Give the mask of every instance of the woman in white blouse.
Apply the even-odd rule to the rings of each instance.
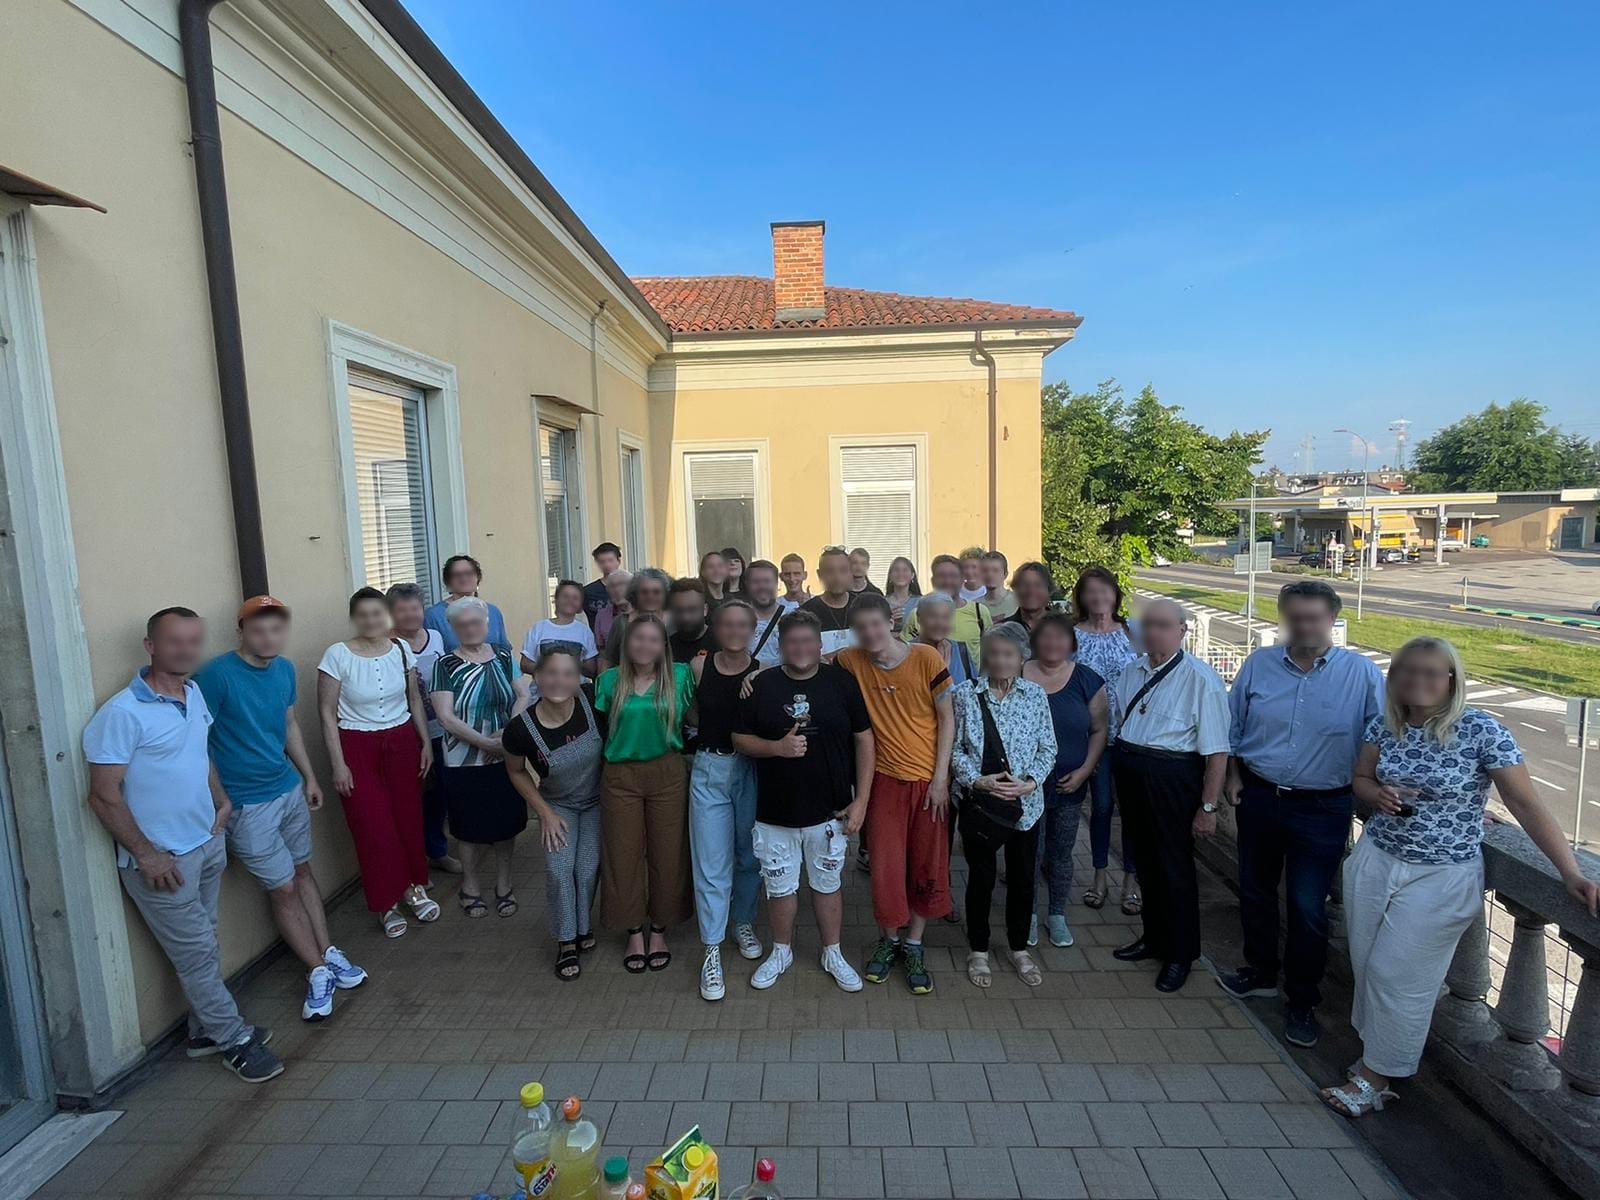
[[[402,904],[421,922],[437,920],[440,907],[427,895],[428,869],[422,826],[421,783],[432,767],[432,748],[411,650],[392,635],[390,614],[382,591],[366,586],[353,594],[348,608],[356,636],[328,647],[318,667],[318,701],[336,789],[344,799],[344,813],[355,844],[369,910],[380,915],[386,937],[399,937],[408,930]]]

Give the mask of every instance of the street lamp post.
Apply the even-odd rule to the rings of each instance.
[[[1376,513],[1369,509],[1370,442],[1361,435],[1350,429],[1340,427],[1333,431],[1360,438],[1363,448],[1362,510],[1368,523],[1365,540],[1360,558],[1361,569],[1357,579],[1358,583],[1357,612],[1358,620],[1362,618],[1364,595],[1364,580],[1369,567],[1376,569],[1378,540]]]

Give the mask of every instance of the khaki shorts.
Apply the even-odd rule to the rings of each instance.
[[[297,784],[292,790],[266,802],[235,807],[226,831],[228,851],[268,890],[275,890],[292,882],[297,864],[309,861],[312,851],[310,820],[303,786]]]
[[[753,848],[761,867],[766,897],[773,899],[794,895],[798,891],[802,862],[811,891],[820,894],[830,894],[840,891],[842,870],[848,850],[848,839],[841,820],[832,819],[803,829],[756,822],[753,828]]]

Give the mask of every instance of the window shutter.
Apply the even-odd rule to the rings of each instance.
[[[539,429],[540,482],[544,512],[544,519],[547,583],[552,599],[556,582],[575,578],[576,549],[573,543],[575,523],[573,511],[574,463],[576,436],[571,430],[541,423]]]
[[[716,500],[746,500],[755,498],[755,455],[747,453],[715,453],[689,455],[691,496],[695,501]]]
[[[418,393],[397,395],[389,384],[352,377],[349,398],[364,572],[367,585],[383,589],[400,582],[417,582],[432,596],[433,588],[431,521],[422,396]]]
[[[843,539],[848,548],[862,547],[871,554],[873,576],[882,579],[892,559],[901,555],[915,562],[917,546],[917,456],[915,446],[890,444],[840,447],[840,476],[843,495]]]
[[[684,458],[689,506],[690,556],[694,563],[707,551],[733,546],[749,557],[760,557],[762,550],[758,542],[756,513],[757,491],[757,454],[753,451],[687,453]]]

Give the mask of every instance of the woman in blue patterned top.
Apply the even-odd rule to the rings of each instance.
[[[1464,665],[1453,644],[1441,639],[1420,636],[1406,643],[1393,657],[1388,675],[1386,712],[1368,726],[1356,768],[1353,792],[1369,814],[1364,834],[1343,867],[1343,897],[1355,988],[1351,1023],[1362,1037],[1363,1053],[1343,1086],[1324,1088],[1321,1096],[1333,1110],[1354,1118],[1379,1109],[1394,1096],[1390,1082],[1416,1073],[1441,986],[1459,940],[1482,909],[1484,881],[1481,847],[1486,800],[1492,783],[1516,820],[1557,868],[1569,892],[1596,913],[1600,886],[1583,876],[1557,822],[1540,803],[1513,735],[1491,714],[1466,707]]]
[[[446,616],[458,642],[455,649],[441,656],[434,665],[429,695],[442,731],[443,762],[437,765],[451,832],[459,843],[463,867],[458,900],[467,917],[480,918],[487,913],[478,882],[478,870],[492,848],[497,880],[495,894],[497,913],[508,918],[518,909],[510,878],[513,841],[527,825],[527,806],[504,769],[501,730],[529,704],[528,683],[506,647],[489,644],[490,614],[486,602],[470,596],[451,601]]]

